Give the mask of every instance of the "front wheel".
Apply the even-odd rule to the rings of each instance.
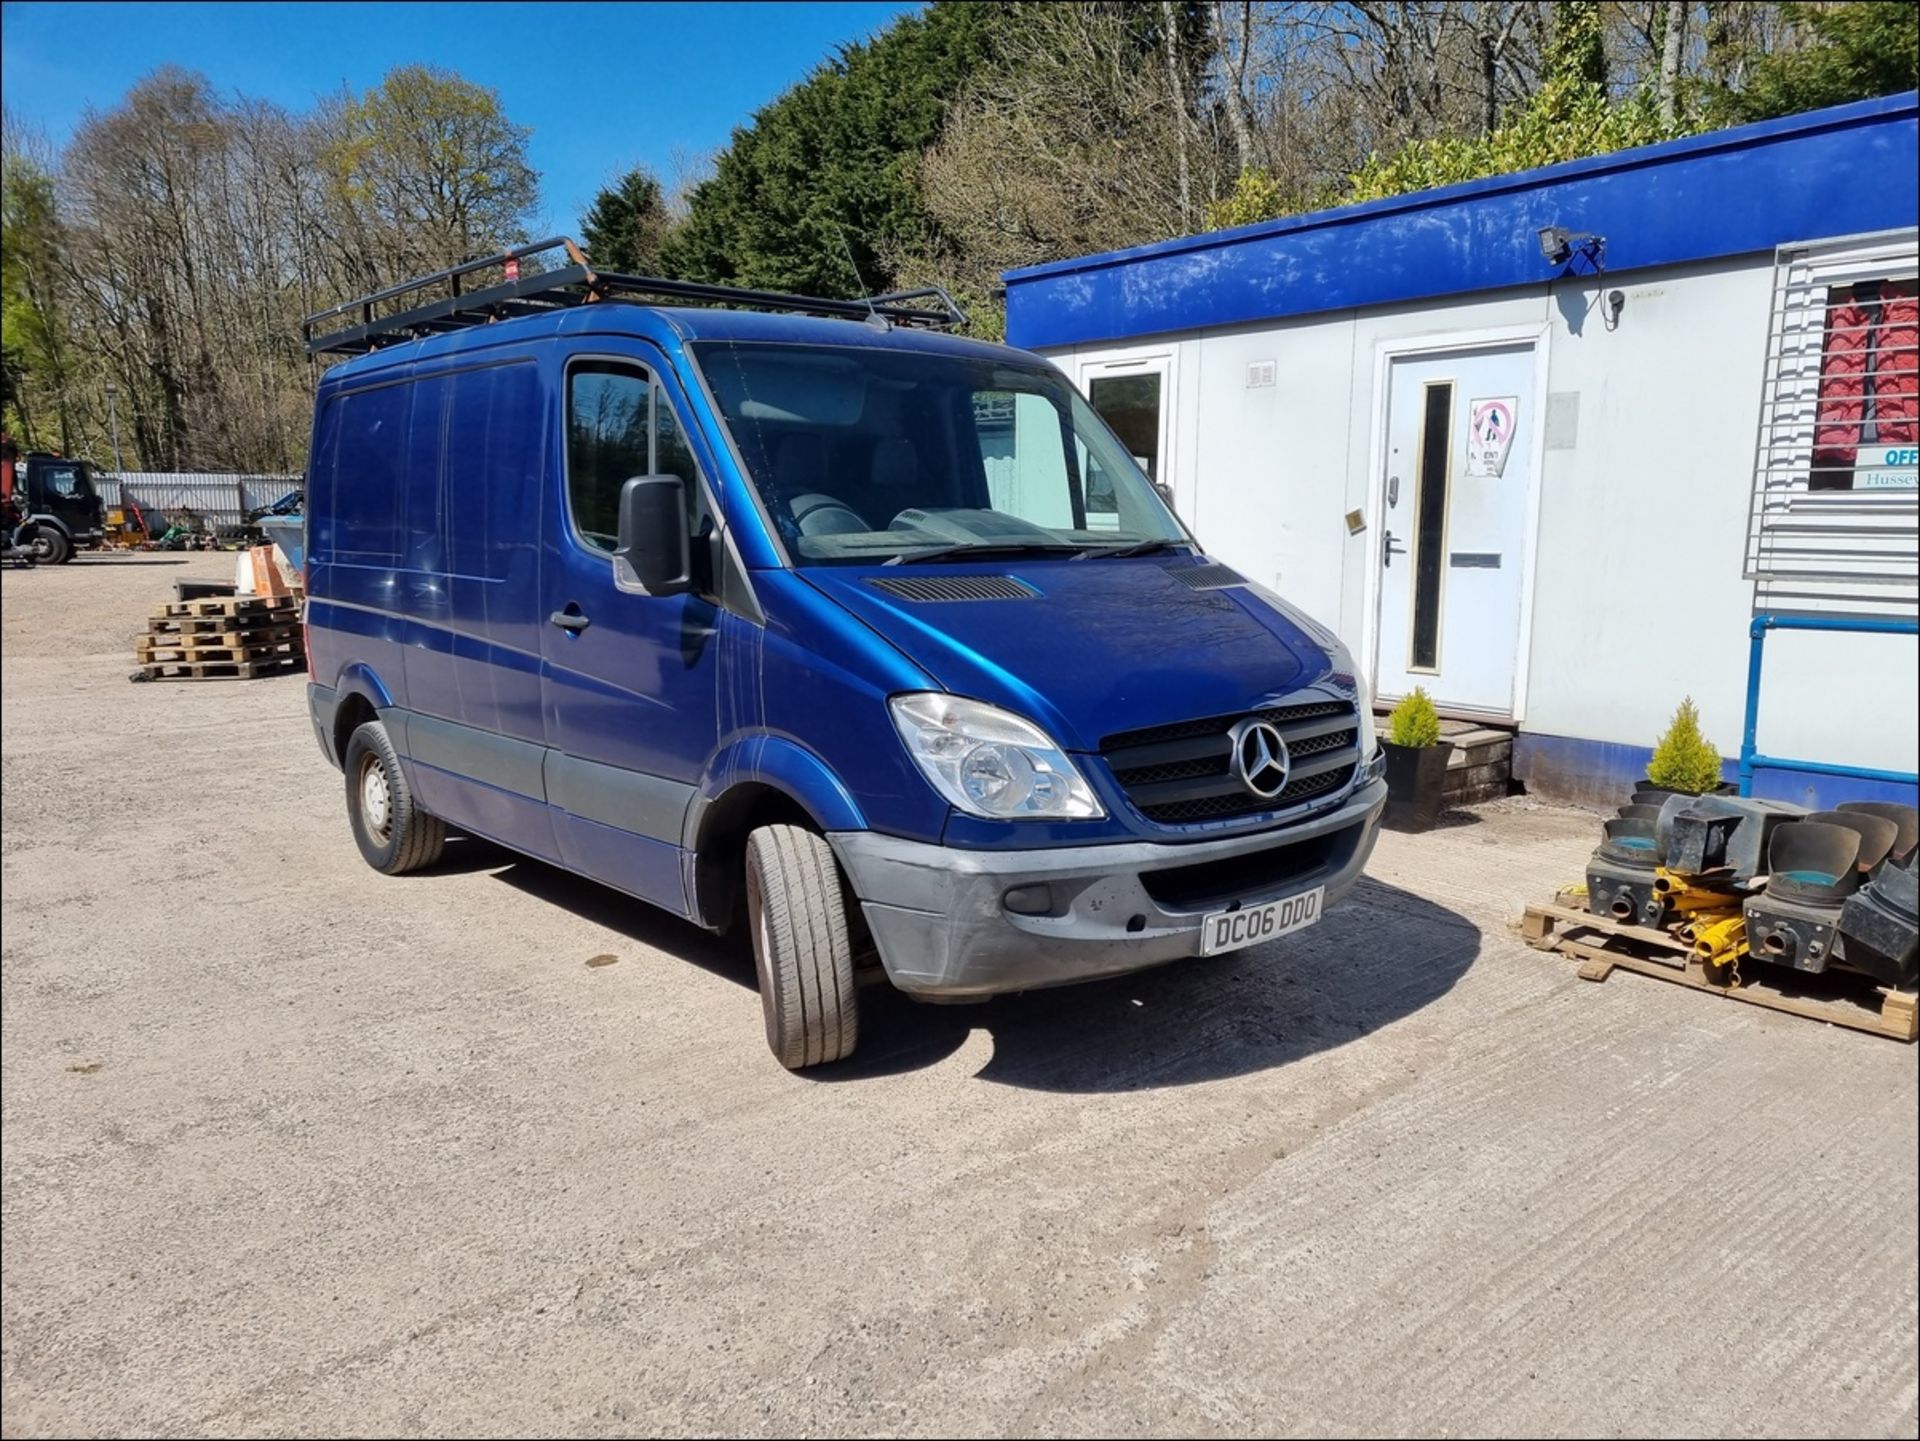
[[[858,1032],[858,1006],[845,890],[834,855],[824,838],[795,826],[773,825],[754,830],[747,843],[746,882],[748,912],[768,1045],[784,1067],[798,1069],[841,1060],[854,1051]]]
[[[28,541],[28,547],[36,560],[48,564],[63,564],[71,558],[72,547],[66,536],[51,527],[40,525],[33,530]]]
[[[435,863],[445,850],[445,823],[417,808],[384,725],[376,720],[363,723],[351,734],[344,758],[348,812],[355,838],[364,859],[375,869],[390,875],[402,874]]]

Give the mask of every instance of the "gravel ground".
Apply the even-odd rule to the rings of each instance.
[[[1115,983],[946,1009],[875,995],[854,1061],[813,1077],[785,1074],[764,1050],[750,964],[732,948],[608,891],[471,841],[432,874],[388,880],[363,866],[304,713],[303,678],[129,686],[132,635],[177,576],[228,574],[228,557],[151,558],[4,574],[4,1425],[5,1433],[1387,1434],[1392,1433],[1915,1435],[1919,1107],[1915,1049],[1623,975],[1596,987],[1513,937],[1520,908],[1580,871],[1595,819],[1522,801],[1492,805],[1429,837],[1385,836],[1361,891],[1308,936]]]

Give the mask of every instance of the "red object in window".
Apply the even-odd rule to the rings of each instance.
[[[1815,470],[1853,467],[1866,411],[1866,380],[1871,341],[1871,308],[1848,300],[1828,305],[1822,353],[1812,461]],[[1850,488],[1850,477],[1843,487]]]
[[[504,265],[505,279],[510,282],[518,280],[520,275],[519,262],[517,258],[509,258]]]
[[[1881,323],[1875,335],[1874,394],[1873,418],[1876,424],[1877,441],[1885,444],[1914,445],[1920,438],[1920,302],[1912,282],[1884,286]]]

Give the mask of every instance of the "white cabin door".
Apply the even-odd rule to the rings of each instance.
[[[1376,694],[1393,700],[1422,685],[1440,708],[1504,718],[1513,716],[1522,615],[1533,457],[1534,347],[1526,342],[1486,348],[1403,357],[1390,361],[1385,463],[1380,510],[1383,521],[1375,667]]]

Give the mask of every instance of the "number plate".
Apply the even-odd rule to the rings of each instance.
[[[1211,913],[1204,918],[1200,954],[1209,955],[1235,950],[1304,929],[1320,920],[1324,891],[1323,887],[1254,907]]]

